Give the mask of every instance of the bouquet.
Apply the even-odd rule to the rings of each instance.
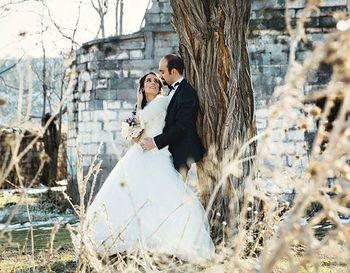
[[[141,135],[143,131],[140,124],[135,117],[130,117],[121,123],[121,133],[124,138],[130,140],[133,138],[135,138]]]

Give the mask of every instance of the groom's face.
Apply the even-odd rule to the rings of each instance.
[[[168,66],[168,62],[167,60],[163,58],[160,62],[159,65],[159,70],[161,78],[166,82],[166,84],[170,85],[174,83],[173,77],[171,73],[169,73]]]

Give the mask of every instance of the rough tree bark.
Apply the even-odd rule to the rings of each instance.
[[[213,195],[214,189],[222,177],[223,169],[227,164],[225,158],[228,154],[231,160],[237,156],[244,143],[246,143],[256,135],[256,130],[254,108],[254,102],[246,40],[251,4],[250,0],[170,0],[173,11],[172,22],[179,36],[180,42],[180,53],[184,60],[186,77],[193,86],[197,89],[199,98],[201,111],[198,120],[198,130],[208,151],[208,155],[201,163],[197,164],[199,181],[204,205],[208,205],[209,200]],[[240,164],[240,170],[236,169],[225,181],[214,201],[209,217],[213,236],[216,242],[220,242],[224,236],[232,236],[236,233],[239,222],[239,215],[244,199],[245,180],[251,172],[253,165],[252,157],[256,154],[256,142],[251,142],[238,159],[247,159]]]

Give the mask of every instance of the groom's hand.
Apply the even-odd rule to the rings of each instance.
[[[152,138],[147,137],[142,140],[140,146],[141,144],[142,149],[146,151],[151,150],[155,148],[156,148],[156,146]]]

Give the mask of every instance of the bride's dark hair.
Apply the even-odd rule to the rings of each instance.
[[[163,84],[163,83],[158,74],[152,71],[150,72],[149,72],[142,77],[141,77],[139,81],[139,85],[138,92],[140,92],[140,90],[143,94],[143,99],[141,103],[141,109],[142,109],[146,106],[147,102],[145,93],[144,88],[145,81],[147,76],[151,74],[155,76],[156,76],[157,81],[159,84],[160,90],[159,88],[159,93],[162,93],[163,89],[162,90]],[[135,114],[136,112],[136,105],[135,107]]]

